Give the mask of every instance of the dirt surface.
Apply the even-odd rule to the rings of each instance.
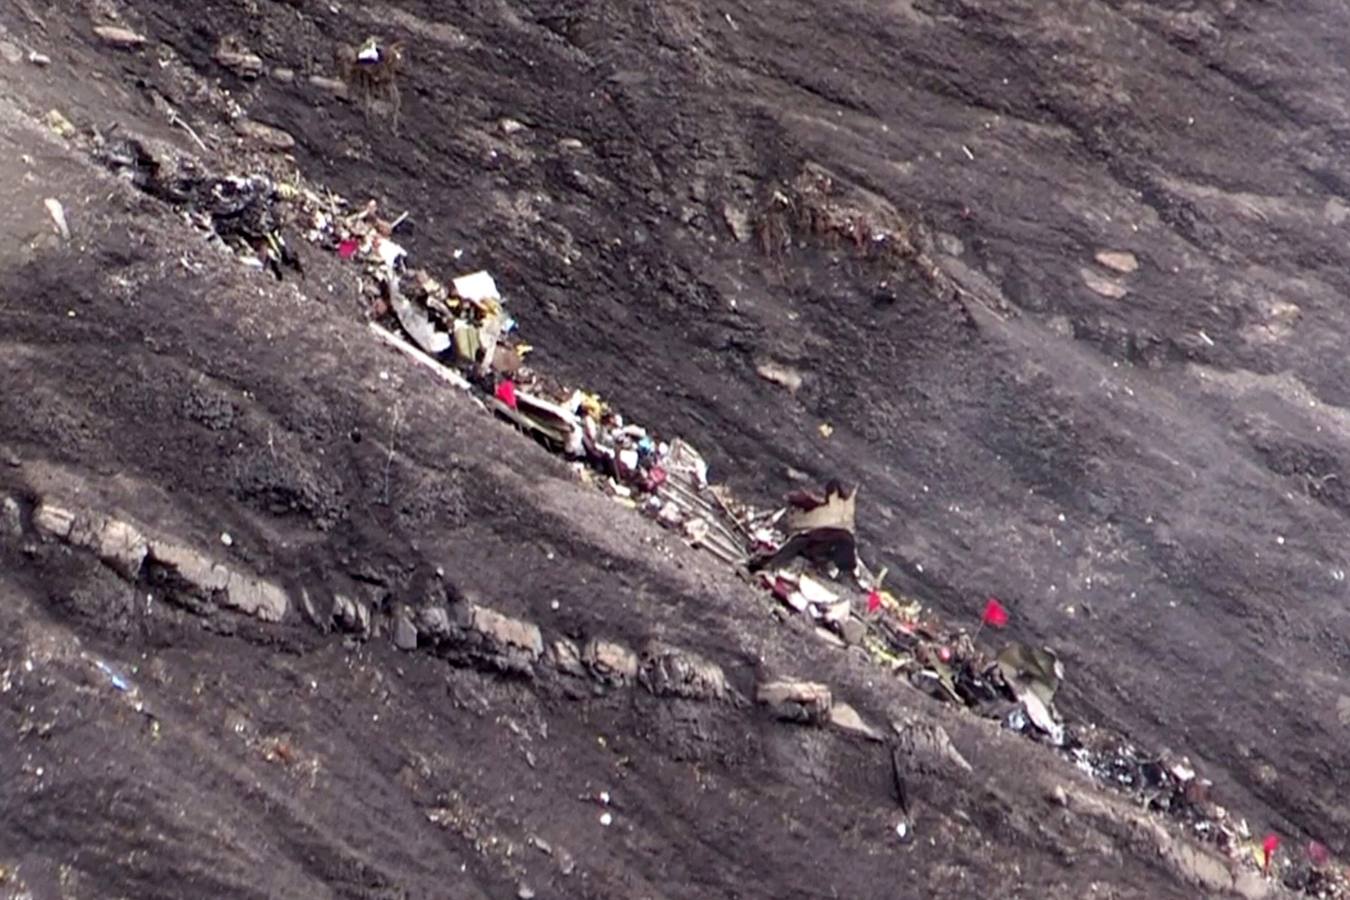
[[[0,8],[0,182],[12,186],[0,218],[0,491],[20,499],[21,531],[0,538],[0,768],[11,799],[0,825],[0,887],[33,896],[650,897],[1189,897],[1219,893],[1184,839],[1100,791],[1048,750],[932,703],[871,665],[773,617],[768,599],[655,526],[575,483],[565,466],[369,336],[356,276],[334,256],[297,241],[306,273],[279,281],[215,250],[173,209],[105,171],[84,152],[87,135],[142,135],[224,170],[261,156],[225,119],[230,109],[289,132],[298,169],[349,198],[410,212],[400,239],[421,264],[445,273],[492,270],[545,371],[608,396],[637,421],[692,440],[742,495],[768,504],[794,483],[788,469],[861,482],[861,541],[900,587],[951,617],[974,617],[988,593],[1009,604],[1012,636],[1056,647],[1068,669],[1063,712],[1189,756],[1252,829],[1347,850],[1350,778],[1338,764],[1350,715],[1345,598],[1346,309],[1350,208],[1342,8],[1335,4],[1127,3],[660,4],[163,2],[141,6],[24,0]],[[670,641],[717,662],[741,696],[766,676],[825,681],[875,723],[912,715],[944,725],[975,771],[935,770],[922,780],[915,840],[899,842],[886,750],[848,733],[784,725],[751,704],[705,704],[482,671],[393,646],[395,610],[438,597],[478,601],[558,636]],[[191,602],[153,573],[130,585],[84,551],[36,536],[33,507],[51,493],[129,516],[326,605],[338,594],[371,604],[371,633],[328,633],[295,607],[275,626]],[[309,77],[332,76],[332,47],[373,33],[404,40],[410,56],[398,133]],[[802,225],[811,168],[867,225],[905,233],[931,268]],[[262,57],[264,75],[247,81],[212,59],[225,35]],[[118,48],[93,30],[117,17],[147,42]],[[801,373],[794,393],[756,374],[766,360]],[[57,237],[43,200],[61,200],[72,237]],[[43,118],[54,108],[85,137],[62,139]],[[99,660],[135,684],[114,689]]]

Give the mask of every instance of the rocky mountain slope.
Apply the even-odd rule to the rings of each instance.
[[[466,395],[371,337],[360,272],[327,249],[292,239],[303,270],[277,278],[219,250],[184,212],[109,169],[105,149],[131,137],[213,173],[270,171],[409,215],[397,236],[417,263],[445,276],[490,269],[534,348],[531,363],[566,384],[594,389],[648,427],[692,440],[741,497],[769,506],[802,475],[860,482],[861,543],[895,586],[950,619],[972,622],[991,593],[1011,608],[1010,636],[1057,648],[1068,673],[1058,701],[1064,714],[1190,758],[1233,817],[1284,837],[1280,865],[1301,864],[1310,841],[1342,852],[1350,826],[1338,757],[1350,711],[1345,671],[1345,314],[1344,11],[1338,5],[912,2],[885,5],[533,3],[102,2],[19,0],[0,9],[0,180],[12,188],[0,215],[0,493],[11,499],[0,544],[0,766],[12,797],[0,825],[0,886],[14,896],[674,897],[1275,895],[1286,888],[1086,777],[1050,748],[926,698],[861,655],[829,645],[724,566],[582,484],[555,457],[487,415]],[[848,730],[786,724],[754,700],[759,684],[789,677],[821,682],[871,724],[944,729],[970,766],[923,766],[913,840],[899,840],[889,747]],[[406,42],[400,124],[365,115],[336,88],[333,48],[371,34]],[[653,641],[721,670],[726,692],[676,697],[639,680],[661,656]],[[634,652],[632,675],[564,664],[562,641]],[[146,539],[136,566],[107,544],[108,516]],[[826,201],[852,217],[826,226],[801,212]],[[470,612],[442,629],[432,610]]]

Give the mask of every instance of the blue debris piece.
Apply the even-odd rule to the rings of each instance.
[[[113,687],[120,692],[127,692],[131,690],[131,685],[127,680],[108,664],[101,660],[96,660],[95,665],[109,680]]]

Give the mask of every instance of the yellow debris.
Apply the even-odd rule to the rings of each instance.
[[[53,109],[48,112],[46,118],[46,122],[51,129],[59,136],[63,138],[69,138],[74,135],[76,130],[73,124],[58,110]]]

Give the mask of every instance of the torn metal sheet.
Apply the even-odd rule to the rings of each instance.
[[[405,297],[399,287],[399,282],[391,270],[387,285],[390,305],[404,330],[421,349],[429,354],[436,355],[448,349],[451,343],[450,335],[436,328],[428,313],[415,305]]]

